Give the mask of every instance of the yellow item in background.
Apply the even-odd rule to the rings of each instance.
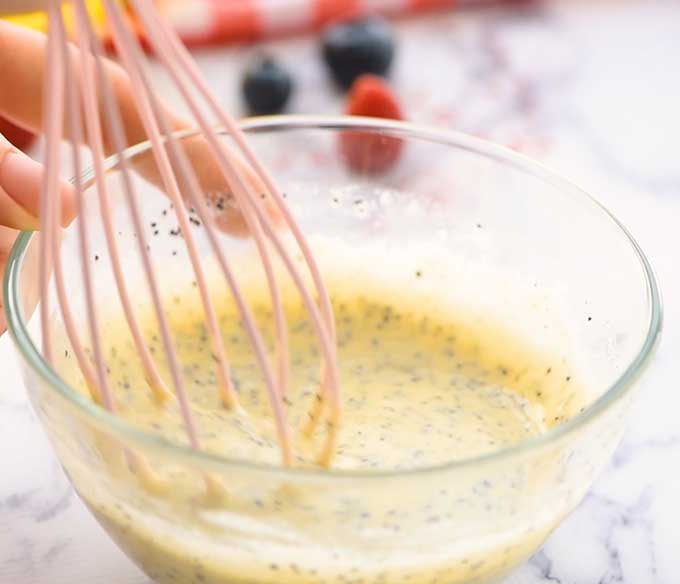
[[[2,19],[11,23],[41,31],[46,31],[47,25],[47,15],[43,12],[35,12],[31,13],[13,16],[8,16],[4,17]]]
[[[4,20],[22,26],[43,32],[47,32],[47,14],[43,11],[37,11],[28,13],[3,17]],[[86,4],[95,30],[103,30],[105,19],[104,9],[100,0],[86,0]],[[62,9],[67,29],[72,30],[73,17],[70,4],[65,4]]]

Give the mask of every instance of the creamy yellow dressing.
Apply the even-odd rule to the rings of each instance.
[[[477,330],[465,319],[431,317],[423,307],[412,303],[388,304],[378,295],[347,291],[334,297],[344,411],[340,438],[333,464],[334,470],[383,471],[428,467],[489,453],[539,434],[574,413],[579,404],[577,385],[563,363],[551,363],[516,342],[511,363],[501,345],[509,337],[499,329],[497,336],[486,326]],[[139,495],[139,482],[115,454],[111,473],[129,487],[129,500],[113,502],[104,486],[80,487],[81,494],[112,535],[159,583],[310,583],[314,582],[447,584],[483,582],[529,554],[560,518],[555,517],[538,528],[521,525],[498,540],[441,553],[428,564],[411,564],[405,552],[402,565],[385,563],[390,554],[381,549],[352,550],[318,550],[316,543],[334,540],[318,522],[317,510],[329,503],[313,488],[293,484],[259,488],[220,478],[221,495],[217,501],[205,496],[205,474],[177,464],[151,464],[159,486],[152,494]],[[221,405],[209,340],[194,289],[172,299],[171,323],[199,431],[202,450],[232,459],[278,465],[280,454],[262,376],[232,302],[225,298],[217,307],[242,412],[230,411]],[[131,340],[122,325],[106,330],[107,364],[119,414],[137,427],[159,433],[171,441],[188,444],[176,402],[158,406],[147,386]],[[322,441],[321,428],[311,441],[299,432],[314,400],[319,381],[319,349],[303,306],[292,299],[286,306],[290,342],[291,376],[287,398],[297,466],[312,467]],[[398,481],[384,499],[371,491],[355,497],[338,495],[338,513],[362,534],[382,532],[387,550],[404,529],[420,530],[428,521],[434,531],[451,519],[451,496],[445,484],[420,512],[401,515],[401,505],[389,501],[396,496],[408,508],[408,498],[417,496],[405,488],[400,495]],[[155,322],[150,313],[143,318],[153,353],[168,378]],[[56,365],[65,378],[85,391],[71,355],[66,350]],[[508,479],[493,496],[510,506],[521,481]],[[287,524],[301,533],[317,533],[319,539],[290,544]],[[265,303],[254,308],[264,332],[271,330],[271,315]],[[249,538],[263,528],[262,550],[253,551]],[[203,536],[214,530],[214,548]],[[540,470],[531,481],[541,481]]]

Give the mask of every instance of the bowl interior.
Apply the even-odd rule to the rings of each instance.
[[[484,347],[521,372],[526,345],[539,357],[566,412],[577,398],[583,402],[545,433],[488,453],[405,470],[352,470],[284,469],[242,458],[198,452],[133,427],[93,404],[82,393],[82,380],[62,364],[72,348],[66,341],[62,316],[53,290],[50,299],[56,373],[41,358],[38,317],[28,319],[35,296],[35,251],[30,234],[21,234],[5,275],[8,323],[23,358],[29,390],[62,462],[83,500],[127,554],[160,584],[182,581],[221,582],[348,582],[357,577],[373,584],[447,581],[453,584],[494,582],[529,555],[582,497],[620,438],[631,385],[649,358],[660,329],[661,311],[657,287],[647,260],[623,227],[587,195],[532,162],[503,149],[471,138],[387,121],[339,118],[270,118],[245,123],[252,145],[275,179],[312,246],[333,296],[358,293],[394,304],[408,300],[424,318],[450,313],[484,334]],[[145,174],[133,177],[144,221],[143,228],[168,313],[175,311],[174,296],[192,287],[194,277],[170,202],[153,180],[155,166],[144,143],[126,152],[129,161]],[[100,200],[92,174],[85,178],[90,257],[80,257],[76,226],[66,231],[61,249],[68,299],[83,340],[87,340],[82,274],[85,264],[92,271],[103,340],[120,329],[121,308],[100,217]],[[115,219],[115,237],[134,307],[140,310],[150,302],[137,247],[141,236],[131,225],[116,158],[107,161],[106,190]],[[251,239],[224,234],[220,240],[244,289],[256,296],[264,285]],[[400,156],[378,174],[373,163],[349,165],[340,148],[348,131],[390,149],[398,139]],[[218,274],[204,228],[196,220],[191,227],[207,274]],[[226,498],[206,497],[205,476],[228,488]],[[141,471],[139,460],[147,460],[152,475],[171,480],[165,491]],[[223,278],[208,279],[215,298],[227,294]],[[203,177],[206,158],[192,160]]]
[[[561,390],[568,396],[572,377],[587,391],[586,405],[604,407],[606,399],[614,399],[645,360],[659,329],[660,311],[657,289],[649,265],[631,237],[603,208],[579,190],[526,159],[498,147],[464,136],[440,133],[403,124],[356,119],[274,118],[250,121],[245,125],[252,146],[284,193],[295,216],[313,246],[332,293],[351,285],[396,302],[405,295],[431,312],[454,310],[500,334],[494,346],[509,363],[518,358],[512,339],[520,338],[565,373]],[[85,306],[81,275],[85,261],[93,272],[103,334],[119,321],[121,307],[110,265],[93,175],[85,176],[91,258],[80,258],[75,226],[66,231],[61,253],[73,315],[85,331]],[[190,286],[194,277],[170,202],[155,184],[136,174],[134,179],[146,235],[161,289],[169,292]],[[115,219],[115,231],[127,282],[139,307],[150,302],[137,247],[139,234],[132,227],[115,158],[109,161],[106,185]],[[401,156],[388,170],[373,172],[370,165],[352,169],[340,152],[341,134],[356,131],[388,145],[400,141]],[[253,241],[224,234],[221,240],[242,281],[257,284],[263,275],[253,264]],[[27,291],[18,260],[21,250],[16,252],[10,297],[25,298]],[[204,231],[197,221],[194,232],[204,264],[211,266],[214,260]],[[23,350],[39,363],[37,326],[22,338]],[[125,153],[132,162],[155,168],[145,144]],[[55,295],[51,299],[54,331],[64,330]],[[25,330],[22,315],[18,310],[11,317],[14,329]],[[210,280],[216,295],[224,293],[223,280]],[[58,345],[57,355],[69,349]],[[19,309],[19,300],[7,305]],[[193,161],[200,173],[202,162]],[[221,137],[233,147],[229,136]]]

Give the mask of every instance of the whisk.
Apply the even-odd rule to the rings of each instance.
[[[50,362],[54,361],[48,290],[53,275],[57,301],[67,337],[92,398],[114,415],[118,409],[110,386],[103,351],[101,329],[90,258],[81,155],[77,144],[87,144],[91,150],[97,197],[111,267],[126,322],[143,367],[148,387],[159,404],[176,398],[191,448],[201,449],[200,440],[154,266],[148,249],[130,163],[122,153],[128,144],[120,108],[104,60],[104,48],[91,23],[84,0],[69,0],[74,22],[73,41],[79,51],[70,46],[59,0],[48,0],[47,78],[45,88],[46,168],[41,200],[40,281],[43,355]],[[275,423],[283,466],[293,465],[294,455],[285,404],[290,370],[286,320],[274,261],[280,260],[302,298],[319,344],[321,359],[321,381],[302,430],[311,436],[323,420],[327,426],[317,457],[318,464],[329,466],[337,443],[341,411],[333,312],[329,296],[311,248],[272,178],[254,154],[237,122],[222,109],[193,60],[169,25],[155,10],[151,0],[130,0],[129,5],[141,25],[152,53],[164,68],[197,124],[254,242],[265,275],[274,318],[275,353],[271,356],[223,246],[222,236],[207,203],[199,177],[152,88],[146,68],[147,55],[126,22],[125,15],[116,0],[102,1],[119,59],[129,77],[137,111],[147,135],[163,188],[171,202],[185,243],[200,297],[211,346],[222,407],[240,408],[217,316],[208,288],[205,271],[190,225],[189,206],[195,210],[203,226],[211,249],[237,307],[258,364],[262,370]],[[143,334],[122,266],[105,177],[104,131],[118,159],[124,196],[135,230],[144,273],[169,370],[170,384],[164,381]],[[82,256],[82,281],[86,311],[86,331],[79,331],[70,306],[59,251],[58,205],[60,157],[60,142],[66,131],[71,138],[79,249]],[[206,108],[234,141],[241,156],[221,141],[205,110]],[[282,229],[290,230],[294,244],[281,236]],[[304,258],[302,269],[294,260],[294,254]]]

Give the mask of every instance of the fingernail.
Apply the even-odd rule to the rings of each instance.
[[[31,158],[19,152],[9,150],[0,163],[0,187],[21,207],[35,218],[39,218],[39,196],[41,185],[43,167]]]
[[[0,162],[0,187],[22,208],[29,214],[37,219],[40,215],[40,201],[43,184],[43,177],[44,167],[40,164],[19,151],[9,151]],[[66,226],[73,220],[75,213],[73,192],[71,186],[67,183],[60,181],[60,189],[61,222],[62,226]]]

